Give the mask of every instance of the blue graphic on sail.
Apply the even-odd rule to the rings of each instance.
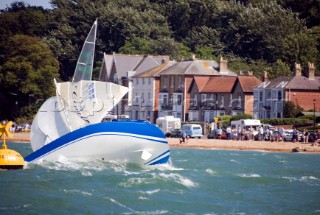
[[[83,80],[91,80],[92,76],[93,64],[95,48],[96,35],[97,27],[97,20],[96,20],[93,25],[86,39],[79,57],[78,60],[73,78],[72,82],[77,82]]]

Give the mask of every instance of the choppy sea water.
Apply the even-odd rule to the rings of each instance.
[[[277,153],[250,151],[207,150],[171,148],[172,165],[166,165],[147,167],[117,162],[98,161],[89,163],[74,163],[70,162],[58,163],[43,162],[34,164],[28,164],[24,170],[0,171],[0,214],[320,214],[320,154],[284,153]],[[25,156],[31,152],[30,144],[22,143],[8,143],[9,148],[16,150]]]

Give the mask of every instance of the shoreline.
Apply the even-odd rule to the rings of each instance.
[[[293,152],[293,148],[299,151],[297,152],[316,153],[320,153],[320,147],[312,146],[311,147],[311,143],[302,143],[298,142],[294,143],[290,142],[281,142],[259,141],[244,141],[230,140],[208,139],[189,139],[188,143],[184,143],[180,144],[179,138],[167,138],[170,147],[177,148],[196,148],[200,149],[233,150],[259,151],[278,152]],[[22,132],[20,133],[13,133],[13,138],[8,138],[5,140],[12,142],[21,142],[30,143],[30,132]]]

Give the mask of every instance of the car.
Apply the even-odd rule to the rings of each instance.
[[[212,130],[207,136],[208,139],[226,139],[226,131],[224,130],[222,130],[222,133],[220,137],[217,135],[217,133],[216,129],[214,130]]]
[[[207,136],[208,139],[215,139],[216,138],[216,134],[215,130],[212,130]]]
[[[316,141],[317,139],[317,134],[314,132],[309,132],[308,141],[308,142],[312,143]]]
[[[176,138],[180,137],[182,132],[181,129],[175,129],[171,131],[170,136],[171,137],[175,137]]]
[[[284,138],[283,136],[284,141],[292,141],[293,139],[293,130],[285,130],[284,133]],[[298,141],[301,141],[302,137],[302,135],[299,131],[298,133]]]

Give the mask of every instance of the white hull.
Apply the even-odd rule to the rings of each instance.
[[[168,163],[170,154],[169,146],[165,137],[161,131],[153,125],[143,122],[109,122],[105,123],[100,123],[89,126],[83,128],[67,134],[48,144],[26,157],[25,160],[29,162],[40,160],[57,161],[64,159],[82,161],[105,160],[105,161],[120,160],[125,162],[146,165],[150,165]]]

